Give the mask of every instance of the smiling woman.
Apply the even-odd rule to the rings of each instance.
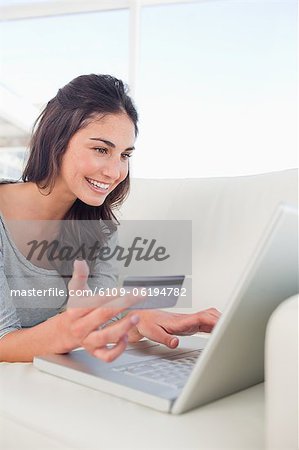
[[[178,345],[178,338],[172,334],[188,334],[212,330],[219,317],[219,312],[214,309],[188,315],[181,315],[155,311],[131,312],[104,329],[98,329],[143,298],[135,295],[120,297],[97,295],[93,297],[93,307],[87,307],[87,297],[70,297],[70,292],[88,291],[90,285],[96,284],[98,289],[116,286],[117,275],[114,271],[113,262],[97,258],[93,261],[64,260],[55,266],[46,253],[45,258],[32,260],[24,250],[36,235],[42,237],[44,243],[56,237],[62,246],[72,238],[80,250],[91,238],[112,247],[116,244],[118,222],[113,212],[114,208],[121,205],[129,192],[129,159],[133,152],[135,139],[138,132],[136,110],[122,81],[108,75],[91,74],[78,77],[58,91],[57,95],[49,102],[37,120],[31,141],[29,158],[20,183],[1,181],[0,193],[0,361],[32,361],[34,356],[50,353],[64,353],[81,346],[93,355],[106,361],[111,361],[123,352],[128,340],[135,341],[145,336],[174,348]],[[41,292],[65,292],[61,298],[22,296],[18,299],[11,292],[31,292],[33,286]],[[22,226],[24,220],[29,221],[29,226]],[[106,345],[115,341],[114,348]]]
[[[115,219],[110,207],[122,202],[126,196],[129,188],[129,170],[127,158],[127,152],[133,149],[134,142],[138,132],[137,122],[138,118],[136,110],[121,81],[109,76],[88,75],[78,77],[57,92],[56,97],[49,101],[46,107],[36,122],[36,129],[31,140],[31,151],[27,165],[23,174],[23,181],[35,182],[44,190],[56,188],[62,184],[69,192],[69,204],[64,203],[59,218],[76,218],[76,212],[80,209],[80,219],[95,219],[100,218],[108,220]],[[100,211],[97,206],[105,202],[103,198],[93,195],[91,202],[80,197],[91,193],[86,187],[91,185],[86,179],[110,185],[104,192],[109,195]],[[121,164],[115,164],[121,154]],[[101,141],[101,147],[93,144]],[[78,188],[81,195],[76,195]],[[58,211],[55,206],[56,216]]]

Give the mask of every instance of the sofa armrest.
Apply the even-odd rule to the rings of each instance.
[[[265,388],[266,438],[267,448],[272,450],[277,449],[292,450],[298,449],[298,296],[293,296],[282,303],[274,312],[270,318],[267,327],[265,345]]]

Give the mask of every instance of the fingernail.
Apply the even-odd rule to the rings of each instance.
[[[128,335],[126,335],[128,334],[124,335],[122,339],[124,343],[127,343],[128,341]]]
[[[74,262],[74,267],[78,265],[79,262],[84,261],[81,259],[82,260],[78,259],[75,259]]]
[[[139,316],[137,315],[132,315],[130,319],[131,323],[135,325],[139,322]]]
[[[170,343],[171,347],[175,347],[177,345],[178,341],[178,339],[176,338],[172,338],[174,339],[171,339]]]

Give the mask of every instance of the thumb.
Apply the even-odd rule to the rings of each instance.
[[[177,347],[179,343],[179,339],[175,336],[168,334],[163,327],[158,326],[154,328],[150,334],[150,335],[146,334],[146,338],[147,337],[152,340],[163,344],[167,346],[168,347],[173,349]]]
[[[85,260],[74,260],[74,265],[72,277],[68,284],[69,291],[70,290],[74,290],[72,291],[89,289],[87,282],[88,280],[89,273],[89,269],[88,265]]]

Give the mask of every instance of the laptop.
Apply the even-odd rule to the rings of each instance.
[[[298,292],[298,210],[293,206],[280,204],[261,238],[248,264],[231,297],[229,304],[208,339],[199,335],[180,337],[180,346],[173,350],[149,340],[144,340],[129,346],[125,352],[112,363],[106,363],[88,354],[85,350],[79,349],[63,355],[52,355],[34,358],[35,367],[50,374],[168,413],[180,414],[259,383],[264,380],[264,344],[267,321],[272,313],[282,301]]]

